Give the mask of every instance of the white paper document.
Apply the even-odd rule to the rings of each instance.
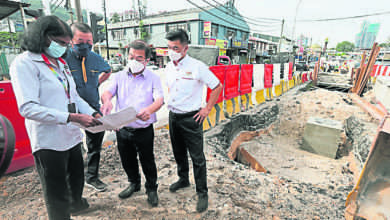
[[[128,108],[122,110],[118,112],[108,115],[102,117],[98,119],[100,121],[104,124],[92,127],[85,127],[78,123],[72,123],[79,127],[92,133],[96,133],[101,132],[107,130],[114,130],[119,129],[128,124],[136,120],[137,111],[132,107],[128,107]]]

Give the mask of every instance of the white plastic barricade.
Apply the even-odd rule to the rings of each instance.
[[[273,64],[273,86],[280,85],[280,80],[281,68],[280,64]]]
[[[253,82],[254,86],[253,87],[253,91],[257,91],[265,89],[264,88],[264,78],[265,68],[264,64],[254,64],[253,67]]]

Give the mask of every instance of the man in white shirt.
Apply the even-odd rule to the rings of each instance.
[[[202,212],[208,209],[208,195],[206,166],[206,162],[203,150],[203,122],[210,112],[217,100],[219,95],[222,90],[222,86],[218,79],[209,69],[205,64],[187,55],[189,39],[187,33],[183,30],[177,30],[168,33],[166,37],[168,41],[168,54],[171,60],[168,64],[166,69],[169,92],[168,107],[169,111],[169,129],[173,152],[177,165],[177,169],[179,180],[171,185],[169,189],[172,193],[190,185],[188,176],[189,170],[187,151],[189,151],[193,164],[193,168],[196,186],[196,191],[198,195],[197,211]],[[210,99],[205,107],[201,108],[204,84],[213,90],[210,95]]]

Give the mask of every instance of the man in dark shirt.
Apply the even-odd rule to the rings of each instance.
[[[72,44],[72,48],[69,49],[65,58],[69,66],[75,82],[76,84],[78,94],[93,108],[102,115],[100,112],[99,96],[99,92],[98,88],[101,83],[108,79],[111,73],[111,67],[105,62],[101,56],[91,51],[93,43],[92,29],[88,25],[81,23],[76,23],[71,26],[73,34]],[[100,154],[104,133],[105,132],[95,133],[91,133],[85,130],[86,136],[86,141],[88,149],[88,167],[86,175],[86,185],[92,187],[98,191],[105,191],[107,186],[107,185],[100,180],[98,173],[100,158]]]

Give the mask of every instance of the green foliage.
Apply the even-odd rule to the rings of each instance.
[[[17,48],[18,47],[19,41],[16,33],[2,32],[0,32],[0,47],[7,46],[12,47],[13,45],[11,40],[12,38],[15,44]]]
[[[147,32],[145,27],[144,26],[142,19],[139,24],[140,36],[141,39],[147,42],[150,38],[150,36],[149,32]]]
[[[111,20],[110,18],[111,23],[116,23],[120,22],[120,18],[118,13],[115,12],[111,18]]]
[[[354,50],[355,46],[352,42],[347,41],[343,41],[343,42],[338,43],[336,47],[336,50],[340,52],[350,52]]]

